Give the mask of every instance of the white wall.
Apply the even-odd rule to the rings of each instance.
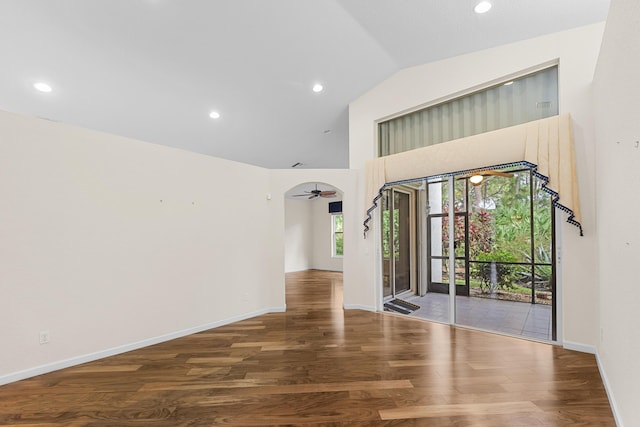
[[[312,230],[313,235],[312,246],[312,268],[320,270],[337,271],[343,271],[343,258],[339,257],[332,257],[332,215],[328,213],[328,204],[331,202],[340,201],[341,199],[337,197],[330,199],[319,199],[313,200],[311,204],[312,208],[313,225]]]
[[[598,292],[596,276],[596,243],[594,158],[593,115],[590,89],[602,35],[604,24],[597,24],[541,37],[403,70],[397,73],[350,104],[350,167],[358,172],[358,194],[364,194],[364,167],[366,160],[376,156],[376,121],[422,105],[434,103],[446,97],[512,76],[537,65],[560,60],[559,82],[560,113],[571,112],[573,119],[578,175],[585,236],[581,237],[573,226],[563,223],[561,233],[563,237],[560,261],[562,271],[564,330],[565,345],[594,351],[598,340]],[[345,298],[367,306],[375,306],[379,299],[376,273],[378,269],[378,222],[373,219],[374,229],[366,240],[361,237],[348,244],[356,246],[357,259],[345,260],[345,269],[353,268],[360,272],[350,291],[345,290]],[[358,216],[348,226],[362,229],[361,222],[366,208],[364,198],[356,199]]]
[[[251,316],[285,309],[285,191],[303,182],[326,182],[341,190],[346,204],[345,217],[355,217],[355,174],[348,170],[326,170],[274,171],[10,113],[0,112],[0,293],[0,380],[1,384],[184,335]],[[40,346],[38,338],[39,331],[49,331],[52,342]],[[358,271],[345,271],[345,289],[349,289]],[[346,226],[344,234],[347,240],[359,230]],[[346,244],[346,256],[355,249]]]
[[[272,205],[267,199],[270,171],[260,168],[0,111],[0,343],[0,384],[41,372],[265,312],[284,309],[284,283],[270,280],[283,265],[273,266],[273,236],[266,224],[272,221]],[[39,331],[50,331],[51,343],[38,345]]]
[[[312,268],[313,244],[313,214],[312,205],[306,200],[301,200],[285,199],[285,272],[291,272],[307,270]]]
[[[640,426],[640,328],[640,294],[638,274],[638,262],[640,258],[640,227],[638,223],[640,208],[640,119],[640,4],[635,0],[612,0],[594,82],[594,102],[596,110],[596,148],[598,244],[600,295],[601,339],[599,345],[599,354],[619,417],[619,425]]]

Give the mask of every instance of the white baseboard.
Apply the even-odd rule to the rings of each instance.
[[[272,307],[267,310],[268,313],[282,313],[286,312],[286,304],[280,307]],[[253,317],[255,317],[254,315]]]
[[[605,371],[603,366],[598,352],[595,353],[598,368],[606,391],[614,417],[617,427],[624,427],[623,423],[619,415],[618,407],[613,394]]]
[[[598,368],[613,414],[617,427],[624,427],[619,415],[619,413],[616,402],[605,371],[601,361],[597,347],[569,341],[564,341],[563,346],[565,349],[583,352],[595,355]]]
[[[344,304],[343,307],[346,310],[356,309],[374,312],[377,312],[376,307],[357,304]]]
[[[198,326],[178,331],[120,346],[91,353],[70,358],[0,376],[0,386],[25,379],[85,363],[108,357],[175,339],[243,320],[273,312],[282,312],[286,311],[286,306],[281,307],[273,307],[243,314]]]
[[[568,341],[564,341],[563,343],[563,347],[568,350],[578,351],[580,352],[597,355],[597,349],[595,346],[583,344],[575,342]]]

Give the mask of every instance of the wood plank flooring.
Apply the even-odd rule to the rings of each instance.
[[[287,312],[264,315],[172,341],[0,387],[0,425],[43,427],[58,426],[264,426],[268,425],[333,426],[616,426],[593,356],[543,344],[467,330],[396,315],[342,309],[342,274],[311,271],[287,274]]]

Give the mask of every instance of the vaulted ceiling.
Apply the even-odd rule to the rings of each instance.
[[[605,20],[610,0],[492,0],[493,8],[483,15],[472,11],[478,0],[0,0],[0,109],[32,115],[154,143],[271,168],[288,168],[298,162],[302,168],[344,168],[348,166],[348,103],[400,69]],[[36,92],[32,84],[40,81],[50,84],[51,93]],[[325,90],[315,94],[311,88],[320,82]],[[213,110],[221,115],[215,120],[208,116]]]

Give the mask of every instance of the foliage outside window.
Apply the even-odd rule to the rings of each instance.
[[[332,257],[343,257],[343,214],[332,214]]]
[[[391,259],[391,254],[390,237],[392,226],[391,228],[390,210],[382,210],[382,235],[383,233],[382,247],[383,259]],[[394,242],[393,240],[394,256],[396,257],[400,257],[400,249],[399,235],[394,232]],[[395,209],[393,213],[393,230],[399,230],[399,210]]]
[[[456,218],[454,228],[455,258],[469,261],[469,283],[472,296],[495,296],[494,292],[499,293],[501,299],[530,300],[534,291],[537,303],[550,304],[552,280],[552,243],[553,235],[551,198],[542,188],[542,182],[531,174],[529,170],[513,171],[513,177],[488,176],[479,186],[467,185],[466,179],[457,179],[454,188]],[[441,222],[441,230],[443,254],[448,255],[449,235],[448,217],[444,216]],[[442,182],[441,212],[447,212],[449,203],[446,191],[446,182]],[[448,266],[443,263],[443,275],[448,275]],[[461,268],[461,278],[464,283],[464,273]],[[467,225],[465,234],[465,220]]]

